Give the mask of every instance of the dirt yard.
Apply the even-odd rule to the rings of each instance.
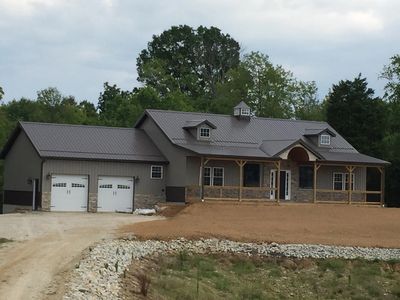
[[[297,204],[276,205],[254,204],[233,204],[199,203],[188,206],[176,215],[168,219],[123,226],[121,230],[122,234],[133,233],[143,239],[171,239],[181,237],[185,237],[190,239],[216,237],[243,241],[260,242],[299,243],[343,245],[355,246],[400,248],[400,209],[390,208],[323,204],[319,205]]]
[[[121,214],[109,213],[105,214],[71,213],[29,213],[25,214],[14,214],[0,215],[0,236],[4,242],[0,243],[0,299],[62,299],[64,285],[66,275],[80,258],[82,251],[92,244],[106,238],[113,238],[118,226],[158,219],[157,217],[145,217],[128,214]]]

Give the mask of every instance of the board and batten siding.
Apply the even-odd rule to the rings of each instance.
[[[15,191],[32,191],[32,184],[28,182],[28,179],[39,179],[41,175],[41,159],[25,133],[21,131],[7,155],[4,162],[4,190]]]
[[[90,161],[68,160],[46,160],[43,165],[43,192],[51,192],[51,175],[57,174],[70,175],[89,175],[89,193],[97,193],[98,185],[98,176],[132,177],[138,177],[139,179],[135,184],[135,194],[152,195],[159,197],[165,197],[165,176],[161,179],[151,179],[150,173],[151,171],[151,165],[155,165],[155,164],[148,163],[116,162],[100,161]]]

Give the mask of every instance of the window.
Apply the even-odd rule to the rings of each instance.
[[[244,116],[250,116],[250,109],[248,108],[242,108],[241,110],[241,114]]]
[[[326,134],[322,134],[321,136],[320,134],[320,145],[330,145],[330,140],[331,136]]]
[[[224,184],[224,168],[220,167],[212,167],[214,168],[209,167],[205,167],[204,170],[204,176],[203,174],[204,180],[204,185],[209,186],[223,186]]]
[[[130,186],[129,185],[125,185],[119,184],[118,186],[117,184],[117,189],[130,189]]]
[[[210,186],[211,184],[211,168],[209,167],[205,167],[204,170],[204,185]]]
[[[112,184],[103,184],[98,186],[100,187],[98,188],[111,189],[112,189]]]
[[[251,164],[249,163],[244,166],[243,173],[243,186],[248,187],[260,187],[260,164]]]
[[[85,185],[84,184],[76,183],[72,183],[71,186],[73,188],[85,188]]]
[[[200,127],[199,130],[200,130],[199,133],[199,137],[203,139],[209,139],[210,137],[210,128],[204,127]]]
[[[333,173],[333,189],[336,190],[348,190],[349,188],[349,173]],[[356,174],[352,173],[352,180],[351,189],[354,190],[355,184],[354,186],[355,179],[355,175]]]
[[[299,188],[308,189],[309,189],[313,188],[314,172],[313,167],[311,166],[299,166]]]
[[[53,187],[66,187],[66,183],[55,183],[54,182]]]
[[[224,169],[220,167],[214,167],[213,170],[213,185],[216,186],[223,186],[224,178]]]
[[[160,166],[154,165],[152,166],[151,167],[151,179],[162,179],[163,175],[163,166]]]

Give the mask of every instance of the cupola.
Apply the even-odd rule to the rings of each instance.
[[[251,116],[251,110],[249,106],[243,101],[242,100],[239,104],[234,107],[233,115],[238,118],[242,118],[249,119]]]

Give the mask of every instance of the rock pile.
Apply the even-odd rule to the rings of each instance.
[[[318,259],[333,258],[353,259],[358,258],[370,260],[383,260],[400,259],[400,249],[369,248],[298,244],[289,244],[265,243],[261,244],[236,242],[227,240],[209,239],[203,239],[195,241],[180,239],[169,241],[152,241],[120,240],[105,240],[92,248],[89,248],[83,260],[77,265],[71,276],[64,299],[118,299],[120,277],[126,268],[130,265],[132,260],[142,258],[149,255],[171,253],[186,251],[190,253],[231,253],[267,256],[281,256],[297,258],[314,258]]]

